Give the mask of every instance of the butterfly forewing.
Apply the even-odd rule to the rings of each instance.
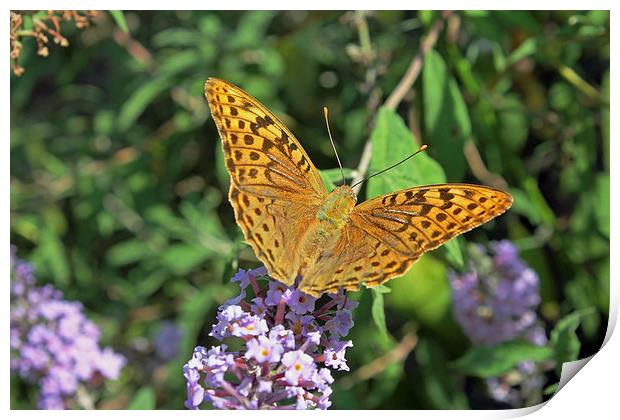
[[[318,172],[300,143],[278,118],[255,99],[239,88],[222,80],[210,78],[205,85],[205,91],[213,118],[218,128],[226,157],[226,164],[233,182],[241,187],[244,191],[256,193],[260,195],[276,197],[280,200],[299,200],[298,195],[319,204],[327,193]]]
[[[236,220],[257,256],[267,267],[271,275],[284,283],[292,284],[298,272],[301,262],[293,256],[298,255],[296,238],[303,233],[302,229],[314,220],[317,206],[323,202],[327,193],[319,174],[299,142],[278,118],[256,100],[239,88],[225,81],[209,78],[205,85],[205,94],[221,138],[227,166],[231,179],[229,199],[235,211]]]

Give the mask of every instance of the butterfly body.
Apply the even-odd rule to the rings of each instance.
[[[339,248],[348,243],[347,233],[351,222],[350,216],[356,203],[356,195],[348,185],[343,185],[330,192],[321,206],[317,207],[313,216],[305,227],[301,237],[299,254],[304,256],[295,275],[300,275],[322,264],[322,261],[329,260],[343,250]]]
[[[288,285],[293,285],[300,276],[299,290],[316,297],[326,292],[335,292],[340,288],[357,291],[362,284],[372,287],[404,274],[422,254],[438,247],[453,237],[470,230],[505,212],[512,205],[512,196],[497,189],[471,184],[443,184],[414,187],[373,198],[356,205],[356,196],[351,187],[344,185],[328,192],[323,184],[319,173],[297,139],[275,115],[254,98],[239,88],[225,81],[209,78],[205,85],[205,93],[222,141],[226,164],[231,180],[229,199],[233,207],[236,220],[249,244],[274,278]]]

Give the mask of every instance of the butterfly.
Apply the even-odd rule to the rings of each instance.
[[[301,275],[298,289],[314,297],[344,289],[356,292],[362,285],[373,287],[404,274],[421,255],[505,212],[512,205],[512,197],[505,192],[485,186],[452,183],[414,187],[373,198],[356,205],[357,197],[351,186],[342,185],[328,193],[316,168],[299,142],[287,127],[261,103],[238,87],[224,80],[209,78],[205,84],[205,94],[220,136],[230,179],[229,200],[233,207],[236,221],[256,255],[265,265],[271,277],[291,287]]]

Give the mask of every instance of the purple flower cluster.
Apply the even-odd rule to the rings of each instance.
[[[536,310],[540,302],[538,275],[520,259],[516,247],[508,240],[491,243],[488,249],[480,245],[472,245],[470,249],[470,271],[463,274],[450,273],[449,277],[452,286],[453,308],[456,319],[472,342],[476,345],[496,345],[510,340],[521,339],[543,347],[547,342],[546,332],[537,318]],[[545,382],[539,368],[532,360],[519,363],[514,371],[506,375],[487,379],[487,387],[491,396],[496,400],[505,402],[513,406],[521,406],[525,403],[534,404],[540,402],[540,391]]]
[[[82,313],[82,305],[78,302],[65,301],[61,292],[48,285],[36,287],[32,266],[15,257],[15,248],[11,246],[11,295],[10,328],[11,369],[29,382],[39,384],[41,390],[37,406],[41,409],[63,409],[69,407],[78,389],[99,384],[104,379],[117,379],[126,359],[109,348],[101,349],[98,343],[100,336],[100,329]]]
[[[353,325],[352,312],[358,302],[348,300],[344,293],[330,294],[329,299],[317,308],[317,299],[268,278],[266,269],[262,267],[254,270],[240,270],[231,280],[241,286],[241,294],[221,305],[210,335],[222,343],[209,349],[200,346],[195,348],[192,358],[184,367],[188,397],[185,402],[186,408],[197,409],[203,402],[219,409],[326,409],[331,405],[330,396],[332,392],[330,385],[333,381],[330,369],[349,370],[345,356],[346,349],[354,345],[350,340],[343,340]],[[267,287],[260,288],[259,279],[262,283],[267,282]]]
[[[473,245],[470,249],[470,271],[462,274],[450,273],[449,277],[452,288],[453,308],[456,319],[472,342],[477,345],[493,345],[516,339],[524,339],[538,345],[545,345],[547,340],[544,330],[538,321],[536,309],[540,302],[538,275],[518,257],[518,251],[510,241],[492,242],[489,247],[490,256],[482,245]]]
[[[514,407],[530,406],[542,402],[541,391],[544,385],[544,378],[539,367],[534,361],[525,361],[518,364],[516,369],[508,374],[498,377],[488,378],[486,382],[489,393],[493,399],[504,402]]]

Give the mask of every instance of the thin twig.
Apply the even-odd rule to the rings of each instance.
[[[358,34],[361,51],[361,59],[365,65],[370,65],[374,58],[374,53],[371,42],[370,38],[370,34],[368,26],[366,19],[368,12],[364,11],[356,11],[355,16],[355,23],[358,30]]]
[[[473,140],[470,139],[465,142],[463,149],[464,154],[470,168],[475,177],[477,178],[485,184],[502,189],[506,189],[508,184],[503,177],[488,170]]]
[[[398,84],[384,103],[384,106],[391,109],[396,109],[404,97],[408,93],[420,74],[424,57],[429,50],[434,46],[447,18],[451,15],[452,11],[444,11],[440,19],[433,25],[424,39],[421,43],[417,53],[412,59],[407,70]],[[366,175],[370,162],[372,151],[372,146],[370,138],[366,142],[358,165],[356,177],[352,180],[352,185],[359,184],[354,188],[355,194],[359,193],[363,183],[360,183]]]
[[[590,98],[596,100],[600,100],[600,95],[598,90],[586,81],[576,72],[571,68],[565,65],[561,64],[558,68],[558,72],[568,81],[572,84],[581,92]]]
[[[117,28],[113,32],[113,38],[119,45],[125,48],[132,57],[145,66],[149,72],[154,73],[157,67],[157,63],[148,49],[143,46],[139,41],[135,39],[129,34]]]
[[[364,184],[361,182],[364,178],[367,170],[369,166],[372,153],[372,144],[369,138],[365,144],[362,153],[358,167],[356,171],[356,176],[352,179],[351,185],[356,185],[353,189],[356,195],[358,194]]]
[[[409,91],[419,75],[421,70],[424,57],[429,50],[433,47],[437,40],[438,36],[444,25],[445,20],[450,16],[451,12],[446,10],[438,21],[437,20],[421,44],[419,50],[412,60],[407,70],[402,78],[383,105],[391,109],[395,109]]]
[[[350,375],[341,379],[340,386],[344,389],[349,389],[354,385],[359,382],[365,381],[378,375],[386,369],[389,364],[404,360],[415,347],[417,345],[418,339],[416,332],[408,332],[403,338],[398,345],[394,347],[391,351],[375,359],[371,362],[361,367]]]

